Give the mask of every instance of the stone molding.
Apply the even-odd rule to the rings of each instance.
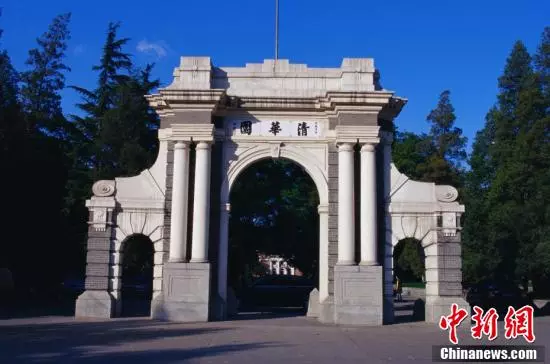
[[[339,125],[337,125],[335,129],[336,131],[336,143],[348,143],[355,144],[357,143],[378,144],[380,140],[379,135],[379,126]]]
[[[186,110],[208,111],[212,112],[220,105],[221,101],[225,99],[225,91],[212,89],[204,90],[166,89],[160,89],[158,94],[147,95],[145,96],[148,101],[150,106],[158,113],[160,117],[172,116],[176,115],[177,111]]]
[[[214,124],[172,124],[170,129],[163,129],[163,135],[166,140],[176,141],[181,142],[214,142]]]

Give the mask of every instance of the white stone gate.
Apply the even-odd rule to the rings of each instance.
[[[205,57],[183,57],[175,70],[173,83],[147,99],[161,117],[159,157],[153,166],[135,177],[96,182],[93,196],[87,203],[90,211],[86,287],[76,304],[76,316],[113,317],[120,313],[120,244],[126,236],[137,233],[150,236],[155,248],[154,291],[151,317],[179,321],[203,321],[226,318],[228,239],[231,186],[242,171],[261,159],[286,158],[302,166],[315,182],[319,196],[319,318],[322,322],[374,325],[393,322],[392,275],[392,252],[397,241],[407,236],[421,240],[426,251],[427,287],[426,318],[433,321],[448,310],[451,302],[466,304],[461,297],[461,257],[459,220],[465,208],[456,202],[457,194],[455,188],[411,181],[391,165],[391,138],[394,120],[406,101],[379,87],[373,59],[344,59],[341,68],[312,68],[282,60],[247,65],[243,68],[217,68]]]

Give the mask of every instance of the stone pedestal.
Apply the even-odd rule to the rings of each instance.
[[[115,300],[108,291],[99,291],[87,290],[77,298],[75,312],[75,317],[100,318],[111,318],[114,316],[115,306]]]
[[[151,310],[152,318],[169,321],[186,322],[206,322],[209,318],[209,307],[210,287],[211,267],[209,263],[165,263],[163,273],[163,293],[153,300]]]
[[[387,324],[391,324],[394,323],[395,319],[394,306],[394,298],[392,294],[392,296],[384,295],[383,310],[383,323],[387,325]]]
[[[332,296],[328,296],[324,301],[320,303],[318,320],[322,323],[324,323],[329,324],[334,323],[334,297]]]
[[[456,303],[460,309],[461,308],[465,309],[469,314],[471,313],[470,306],[463,298],[459,296],[455,297],[445,296],[426,296],[425,317],[426,322],[437,323],[440,321],[441,316],[450,314],[452,304]]]
[[[315,288],[310,292],[308,302],[307,317],[319,317],[319,308],[320,304],[319,299],[319,291]]]
[[[351,266],[340,266],[336,265],[334,270],[335,282],[334,309],[334,323],[348,325],[368,325],[375,326],[383,324],[383,266],[363,266],[359,265]]]

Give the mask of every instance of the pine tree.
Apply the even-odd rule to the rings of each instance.
[[[26,133],[20,104],[18,99],[19,95],[18,83],[19,79],[17,71],[14,69],[7,51],[0,48],[0,167],[4,175],[11,178],[0,178],[0,191],[17,191],[19,184],[20,175],[23,170],[22,165]],[[0,241],[1,248],[3,252],[0,256],[0,268],[8,268],[13,270],[16,256],[15,244],[11,243],[17,238],[12,227],[16,225],[18,217],[13,213],[9,213],[2,221],[4,236]],[[19,205],[18,197],[12,193],[8,193],[3,196],[2,205],[6,211],[14,211]]]
[[[18,85],[19,78],[18,74],[12,65],[11,60],[6,50],[1,50],[0,53],[0,160],[7,163],[14,155],[13,148],[15,148],[20,140],[24,135],[24,127],[21,112],[21,108],[18,99],[19,90]]]
[[[450,100],[450,91],[446,90],[441,93],[436,108],[429,113],[427,120],[431,125],[429,136],[432,142],[433,152],[428,158],[425,164],[420,167],[423,168],[424,179],[428,180],[441,184],[462,185],[461,176],[462,164],[466,159],[465,147],[467,140],[462,134],[462,130],[454,126],[456,118],[453,107]]]
[[[495,166],[490,156],[489,151],[494,141],[495,115],[498,111],[494,108],[487,114],[484,128],[477,132],[469,161],[471,169],[465,176],[464,200],[466,207],[463,235],[463,261],[464,281],[468,283],[475,283],[480,280],[492,278],[492,274],[496,269],[500,261],[499,255],[494,246],[488,242],[488,227],[487,223],[488,213],[486,202],[486,197],[495,173]]]
[[[434,148],[432,144],[430,136],[426,134],[417,134],[410,132],[396,132],[392,149],[392,159],[399,171],[403,173],[413,180],[426,181],[428,177],[424,174],[425,169],[425,165],[430,156],[434,153]]]
[[[158,126],[158,118],[150,109],[144,97],[159,85],[158,80],[151,80],[152,64],[141,70],[135,69],[132,64],[130,55],[124,52],[123,47],[130,39],[117,37],[119,23],[109,23],[106,41],[99,65],[92,68],[99,73],[97,88],[91,91],[80,87],[72,87],[82,95],[84,101],[77,105],[85,114],[85,116],[72,116],[79,130],[78,157],[86,156],[80,163],[86,170],[91,165],[93,170],[89,180],[110,179],[118,176],[136,174],[152,162],[156,145],[155,133]]]
[[[487,243],[496,249],[501,260],[496,271],[497,276],[508,279],[526,279],[533,275],[533,271],[525,257],[527,252],[533,252],[532,229],[540,223],[536,217],[537,213],[528,207],[537,197],[536,181],[538,177],[532,158],[532,147],[528,141],[535,121],[540,117],[540,91],[531,63],[531,58],[523,43],[517,41],[507,61],[503,76],[499,78],[500,91],[497,108],[494,114],[494,139],[488,151],[494,167],[494,178],[488,191],[486,200],[488,212],[486,221],[488,226]]]
[[[40,130],[49,135],[64,136],[65,119],[62,113],[60,92],[65,86],[65,72],[70,71],[69,67],[63,63],[70,34],[68,27],[71,15],[67,13],[54,18],[47,32],[37,39],[38,47],[30,50],[26,65],[31,69],[22,73],[21,78],[23,85],[21,90],[23,106],[27,121],[27,129],[31,134]]]
[[[532,280],[537,291],[546,290],[545,294],[550,294],[550,240],[549,236],[550,230],[550,99],[549,95],[550,53],[550,26],[543,31],[540,45],[534,57],[534,75],[529,87],[521,92],[516,113],[522,120],[522,126],[518,138],[519,159],[523,166],[522,170],[523,174],[522,192],[525,204],[523,218],[526,222],[525,228],[522,232],[521,243],[517,259],[517,274]]]
[[[60,262],[65,252],[64,220],[61,214],[67,170],[63,140],[65,121],[61,108],[61,97],[59,93],[64,88],[64,73],[69,69],[63,62],[69,36],[68,23],[71,15],[65,14],[54,18],[49,28],[37,41],[37,47],[29,51],[29,57],[26,63],[27,69],[18,79],[4,51],[2,77],[2,90],[9,90],[12,112],[21,115],[12,117],[9,124],[11,149],[6,162],[10,167],[10,187],[6,189],[12,192],[2,200],[11,218],[5,221],[9,226],[8,233],[4,240],[8,243],[9,264],[16,278],[16,284],[23,291],[27,288],[41,289],[56,287],[65,267]],[[20,106],[15,104],[14,95],[20,100]],[[20,91],[15,84],[16,80],[20,82]],[[32,229],[28,227],[28,221],[32,221]],[[8,235],[12,232],[17,232],[12,236]]]

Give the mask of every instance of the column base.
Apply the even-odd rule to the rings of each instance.
[[[105,291],[96,291],[86,290],[76,299],[75,317],[98,318],[111,318],[114,316],[115,306],[115,300],[109,292]]]
[[[319,314],[318,319],[321,323],[332,324],[334,323],[334,297],[332,296],[328,296],[324,301],[320,303],[319,308]]]
[[[425,317],[426,322],[438,323],[443,315],[449,315],[450,313],[452,304],[455,303],[457,304],[459,308],[463,308],[467,310],[468,314],[471,314],[470,305],[463,298],[459,296],[455,297],[449,296],[426,296]]]
[[[319,291],[315,287],[310,293],[309,295],[307,312],[306,316],[309,317],[315,317],[315,318],[319,317],[320,304],[319,299]]]
[[[338,261],[336,264],[336,266],[355,266],[356,264],[356,262],[354,261]]]
[[[228,316],[228,311],[227,302],[224,300],[222,298],[219,294],[216,294],[213,305],[212,309],[212,313],[211,317],[215,320],[220,321],[226,320]]]
[[[334,307],[334,322],[337,324],[378,326],[383,324],[383,266],[340,266],[336,265],[334,269],[335,284]]]
[[[394,323],[395,319],[394,308],[394,299],[393,295],[389,296],[388,295],[384,295],[383,310],[383,323],[386,324],[390,324]]]
[[[210,288],[211,268],[209,263],[165,263],[163,270],[163,288],[162,293],[153,300],[151,306],[151,314],[152,318],[162,320],[180,322],[206,322],[209,320],[210,306]]]
[[[359,265],[364,266],[378,266],[379,264],[378,262],[374,261],[361,261],[359,264]]]

